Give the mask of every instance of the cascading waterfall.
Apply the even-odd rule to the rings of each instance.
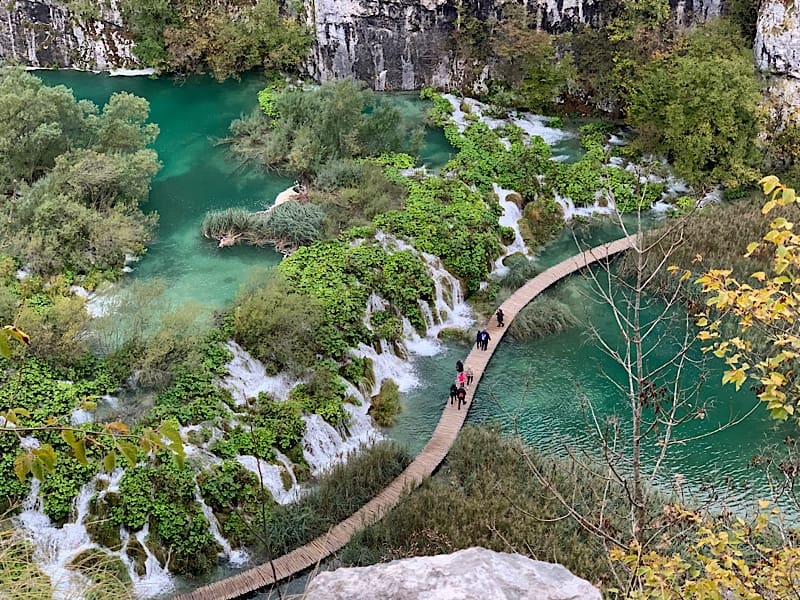
[[[503,260],[508,256],[516,253],[520,253],[526,256],[529,256],[529,251],[522,237],[519,225],[519,222],[522,217],[522,211],[516,203],[508,200],[508,196],[516,192],[500,187],[496,182],[493,186],[494,192],[498,198],[498,202],[503,209],[503,213],[499,219],[499,225],[506,227],[510,227],[514,229],[515,235],[513,242],[504,248],[504,253],[495,262],[493,272],[496,274],[501,275],[508,270],[503,264]]]
[[[296,501],[300,495],[300,488],[295,477],[291,461],[280,452],[276,451],[276,457],[281,465],[272,464],[250,455],[237,456],[236,460],[246,469],[261,479],[262,484],[271,494],[277,503],[284,505]],[[281,476],[282,468],[287,472],[292,483],[288,491],[284,486],[283,480]]]
[[[221,533],[219,527],[219,523],[212,509],[205,502],[200,492],[199,487],[195,491],[195,500],[200,507],[209,524],[209,529],[212,535],[222,549],[224,555],[230,565],[235,568],[244,566],[249,559],[249,553],[245,550],[233,550],[230,543]]]
[[[523,112],[511,111],[508,117],[500,119],[486,116],[487,105],[471,98],[459,98],[451,94],[443,94],[442,96],[449,101],[453,109],[451,118],[462,133],[471,122],[467,115],[474,115],[481,122],[485,123],[489,128],[494,129],[510,124],[516,125],[529,135],[541,137],[549,145],[553,145],[566,139],[576,137],[573,133],[549,126],[547,117]],[[463,103],[469,107],[469,113],[465,113],[461,108]],[[504,138],[500,138],[507,144],[508,140]]]
[[[301,382],[283,373],[273,376],[267,375],[264,365],[239,346],[235,341],[229,340],[225,345],[233,354],[233,358],[226,366],[229,375],[222,379],[221,386],[230,392],[237,406],[243,406],[248,398],[256,398],[260,392],[265,392],[276,400],[286,401],[292,388]]]
[[[84,576],[67,566],[85,550],[99,548],[91,539],[85,526],[91,499],[96,496],[101,500],[107,493],[119,493],[119,485],[125,470],[118,468],[109,474],[100,473],[83,486],[74,501],[75,520],[60,527],[56,526],[43,511],[44,501],[40,494],[41,481],[32,478],[30,492],[22,506],[22,512],[16,517],[27,533],[35,549],[34,555],[41,570],[50,577],[54,591],[53,598],[57,600],[73,600],[80,598],[91,582]],[[126,552],[130,534],[121,527],[122,550],[114,552],[103,549],[113,557],[119,558],[127,568],[138,598],[148,598],[160,595],[173,589],[174,585],[170,576],[158,563],[144,544],[147,533],[146,529],[137,533],[137,537],[148,555],[144,575],[139,576]],[[98,492],[98,485],[102,481],[106,487]]]

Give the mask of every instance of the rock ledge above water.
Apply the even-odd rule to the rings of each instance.
[[[309,584],[305,597],[310,600],[482,600],[490,598],[494,600],[601,600],[600,592],[586,581],[577,577],[561,565],[532,560],[521,555],[496,552],[481,548],[470,548],[452,554],[412,558],[360,568],[344,568],[318,574]]]

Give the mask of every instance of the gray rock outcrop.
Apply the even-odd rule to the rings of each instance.
[[[316,39],[308,65],[309,72],[316,80],[325,81],[348,77],[364,80],[377,90],[399,90],[418,89],[425,85],[447,88],[467,85],[478,89],[489,71],[482,65],[467,64],[456,53],[454,33],[459,25],[459,15],[473,16],[483,21],[491,21],[501,16],[506,0],[304,0],[304,6],[309,26],[314,30]],[[568,32],[582,23],[600,27],[609,16],[603,12],[610,4],[599,0],[522,0],[522,5],[538,29],[552,33]],[[722,0],[671,0],[674,17],[680,26],[688,26],[718,16],[722,9]]]
[[[412,558],[360,568],[343,568],[319,574],[311,580],[304,597],[310,600],[534,600],[601,600],[601,593],[586,581],[577,577],[561,565],[532,560],[521,555],[495,552],[481,548],[472,548],[446,555]]]
[[[33,67],[71,67],[76,69],[105,71],[117,68],[137,68],[137,62],[132,53],[133,42],[128,32],[124,29],[117,0],[97,1],[97,18],[83,18],[70,12],[66,6],[52,0],[12,0],[0,3],[0,60],[7,61]]]
[[[775,126],[781,128],[790,123],[800,124],[800,0],[766,0],[760,8],[754,49],[758,66],[769,74],[766,107]]]

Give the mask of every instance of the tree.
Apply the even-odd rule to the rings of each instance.
[[[590,323],[593,340],[615,365],[603,373],[617,391],[619,410],[610,415],[599,414],[589,400],[584,401],[589,432],[594,446],[586,457],[570,447],[566,449],[578,469],[584,470],[601,482],[603,492],[588,502],[584,497],[577,504],[597,507],[590,514],[576,509],[576,500],[560,495],[552,475],[537,467],[534,461],[529,461],[533,474],[559,498],[567,512],[587,530],[601,540],[610,556],[622,556],[633,547],[638,558],[659,547],[663,538],[675,534],[674,525],[662,512],[665,495],[660,485],[670,449],[694,439],[680,430],[684,424],[705,418],[709,405],[702,394],[705,371],[704,356],[696,345],[697,333],[691,315],[682,309],[679,285],[662,298],[649,293],[651,283],[659,272],[667,268],[673,255],[683,242],[681,218],[653,236],[643,236],[640,223],[631,233],[621,218],[619,222],[624,233],[631,236],[631,246],[625,258],[626,270],[621,274],[606,260],[587,270],[595,298],[609,311],[616,326],[610,334],[605,334]],[[612,564],[618,588],[625,594],[638,587],[642,574],[636,568],[621,573],[618,567],[626,568],[624,561]],[[734,417],[719,425],[712,425],[700,435],[705,437],[739,422],[746,415]],[[692,275],[688,271],[679,274],[684,281]],[[625,498],[621,505],[612,501],[616,497]],[[594,493],[587,487],[585,494]]]
[[[723,381],[740,387],[750,378],[758,387],[757,395],[774,419],[785,420],[794,415],[800,400],[800,372],[797,367],[800,354],[800,238],[794,230],[794,223],[779,215],[770,223],[769,230],[761,241],[748,244],[745,255],[763,254],[772,255],[772,272],[758,271],[751,275],[752,283],[739,282],[728,269],[714,269],[702,274],[696,281],[707,296],[707,310],[699,315],[700,339],[709,342],[706,350],[725,360],[727,367]],[[761,212],[768,214],[780,207],[794,207],[798,202],[795,190],[785,186],[773,175],[759,181],[768,199]],[[731,334],[728,323],[734,323],[734,330]]]
[[[760,89],[753,64],[752,52],[743,42],[733,27],[721,22],[699,28],[678,43],[671,53],[648,64],[630,94],[627,111],[629,120],[638,130],[639,136],[635,143],[642,151],[663,153],[674,165],[676,172],[693,185],[722,183],[734,187],[753,178],[753,166],[758,158],[755,142],[759,127]]]

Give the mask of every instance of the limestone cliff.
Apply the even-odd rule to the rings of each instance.
[[[417,89],[425,85],[440,87],[459,86],[467,79],[466,75],[475,65],[466,64],[456,56],[453,32],[459,27],[459,15],[472,15],[484,21],[499,18],[506,0],[305,0],[304,4],[309,26],[315,31],[316,39],[309,65],[309,71],[315,79],[322,81],[348,77],[364,80],[379,90]],[[600,27],[608,16],[603,12],[612,4],[605,0],[522,0],[523,6],[539,29],[552,33],[569,31],[581,23]],[[719,15],[722,9],[721,0],[670,0],[678,25],[687,26]]]
[[[754,50],[758,66],[769,74],[767,98],[767,107],[775,124],[779,128],[789,123],[800,124],[800,0],[766,0],[760,9]]]
[[[521,555],[495,552],[481,548],[471,548],[447,555],[413,558],[361,568],[347,568],[321,573],[312,579],[304,597],[308,600],[371,600],[378,598],[385,600],[485,600],[600,600],[601,593],[586,581],[577,577],[560,565],[532,560]]]
[[[133,68],[137,66],[132,50],[133,43],[123,26],[118,6],[118,0],[104,0],[98,3],[95,18],[83,18],[74,14],[64,5],[53,0],[11,0],[0,4],[0,60],[35,67],[69,67],[86,70],[110,70],[114,68]]]

